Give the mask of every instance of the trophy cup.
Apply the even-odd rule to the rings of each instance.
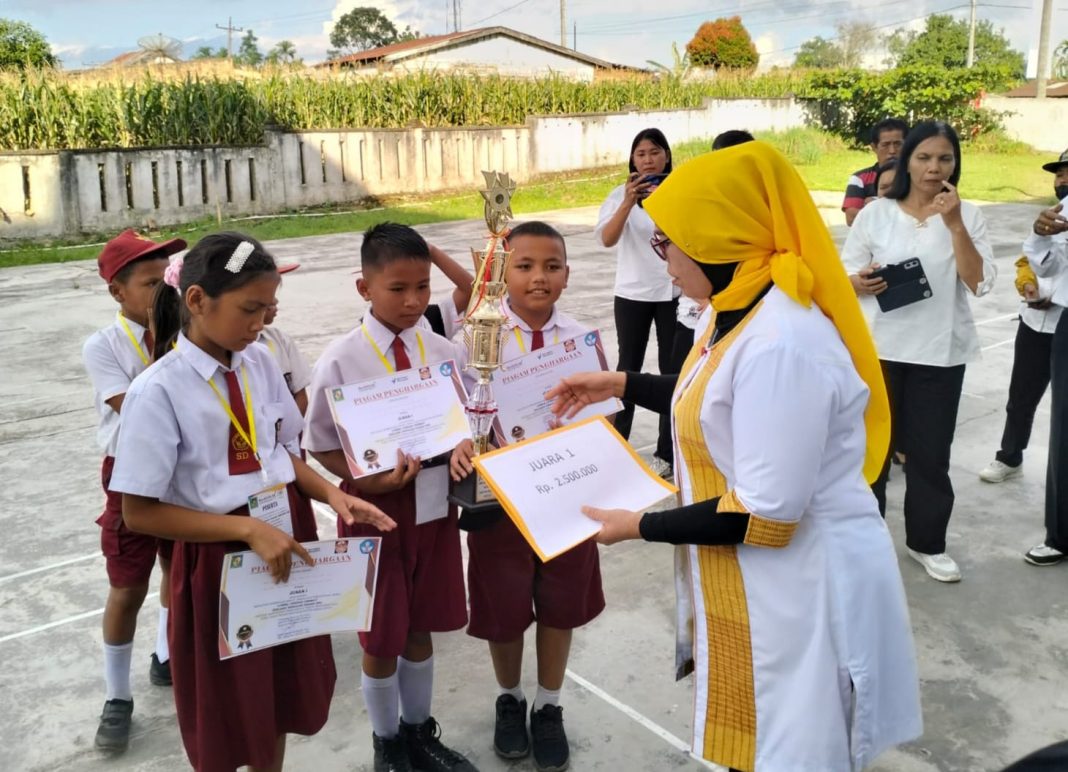
[[[493,373],[501,365],[501,338],[511,324],[502,307],[506,292],[505,273],[510,255],[505,243],[507,224],[513,217],[509,202],[516,186],[506,173],[484,172],[487,189],[480,191],[486,203],[484,209],[489,236],[484,250],[472,250],[478,267],[470,301],[464,319],[464,338],[469,358],[467,367],[477,371],[477,382],[470,394],[465,409],[472,431],[475,453],[480,455],[488,450],[498,408],[492,394],[491,382]],[[448,498],[475,517],[499,506],[497,499],[476,470],[455,485]]]

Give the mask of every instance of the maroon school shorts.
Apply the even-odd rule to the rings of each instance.
[[[110,456],[105,456],[102,464],[101,477],[106,499],[104,511],[96,521],[101,527],[101,550],[106,560],[106,567],[111,587],[125,588],[148,584],[158,553],[165,561],[170,559],[173,547],[172,541],[130,531],[125,525],[122,516],[122,494],[109,490],[115,459]]]
[[[467,621],[461,550],[456,508],[450,505],[447,517],[420,525],[415,524],[415,483],[411,483],[401,490],[382,495],[362,494],[346,480],[341,488],[374,504],[396,521],[398,527],[386,534],[364,523],[348,526],[338,518],[338,536],[342,538],[382,536],[382,546],[370,632],[358,634],[365,652],[375,657],[389,658],[403,655],[409,633],[443,632],[461,629]]]
[[[468,579],[471,619],[467,631],[470,636],[494,642],[509,642],[520,638],[533,621],[558,629],[571,629],[583,626],[600,614],[605,605],[599,566],[599,552],[595,542],[588,540],[545,563],[538,557],[509,517],[504,515],[492,526],[468,533],[469,562]]]

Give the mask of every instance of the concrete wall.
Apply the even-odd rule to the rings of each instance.
[[[1007,134],[1014,139],[1027,143],[1038,149],[1060,153],[1068,146],[1068,98],[1049,98],[1041,100],[1031,97],[1012,98],[995,96],[984,98],[983,105],[994,110],[1010,113],[1003,120]]]
[[[804,109],[792,100],[717,100],[697,109],[560,116],[534,116],[521,127],[294,132],[268,132],[263,146],[248,147],[160,148],[106,151],[73,151],[0,154],[0,240],[45,238],[174,224],[216,215],[233,216],[270,213],[325,204],[357,201],[372,196],[424,193],[482,185],[482,170],[500,169],[521,183],[539,174],[625,163],[633,135],[651,125],[663,130],[671,143],[708,138],[727,128],[783,129],[806,124]]]

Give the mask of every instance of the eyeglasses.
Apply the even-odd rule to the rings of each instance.
[[[666,236],[658,237],[654,235],[649,241],[651,247],[660,259],[666,262],[668,260],[667,251],[667,246],[672,243]]]

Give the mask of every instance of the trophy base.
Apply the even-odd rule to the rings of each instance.
[[[448,496],[449,501],[455,504],[463,510],[460,527],[466,530],[475,530],[493,523],[502,512],[502,505],[478,472],[476,471],[459,482],[454,482]],[[483,525],[478,525],[484,521]]]

